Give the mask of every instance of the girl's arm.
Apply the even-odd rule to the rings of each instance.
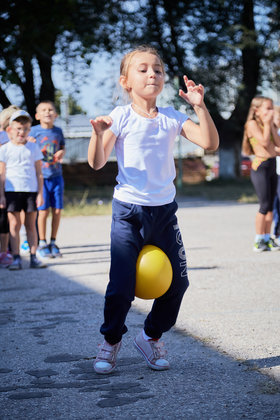
[[[6,167],[5,162],[1,161],[0,164],[0,208],[4,208],[6,207],[5,190],[5,179]]]
[[[279,148],[280,146],[280,134],[279,136],[278,131],[276,125],[272,123],[272,125],[271,130],[275,145],[275,146]]]
[[[188,80],[187,76],[184,76],[184,80],[187,90],[187,94],[181,90],[179,91],[179,95],[187,102],[192,106],[199,119],[199,125],[188,119],[183,125],[181,133],[182,135],[194,143],[206,150],[210,150],[214,151],[218,148],[219,144],[219,136],[217,130],[213,121],[208,111],[204,102],[204,89],[202,85],[196,85],[192,80]]]
[[[36,202],[37,206],[38,207],[42,206],[44,201],[43,196],[43,178],[41,170],[42,163],[41,160],[37,160],[35,163],[36,176],[37,178],[38,190]]]
[[[109,128],[111,127],[112,123],[111,117],[107,116],[100,116],[94,120],[90,120],[93,130],[88,149],[88,162],[91,167],[96,170],[101,169],[107,162],[116,140],[116,137]]]

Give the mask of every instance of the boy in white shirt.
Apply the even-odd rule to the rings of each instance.
[[[42,154],[38,145],[27,140],[30,131],[32,119],[26,111],[22,110],[18,110],[11,116],[7,130],[9,135],[10,141],[1,147],[0,152],[0,208],[7,208],[10,231],[10,240],[13,257],[13,261],[9,268],[11,270],[18,270],[22,268],[22,262],[19,254],[20,238],[19,232],[21,226],[20,213],[23,209],[25,213],[25,224],[27,236],[30,248],[30,268],[43,268],[47,266],[36,258],[37,240],[36,220],[37,214],[37,207],[43,203],[42,189],[43,181],[41,171],[41,164]]]

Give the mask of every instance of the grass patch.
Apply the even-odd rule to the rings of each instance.
[[[184,184],[180,192],[179,190],[176,195],[187,197],[197,197],[202,198],[213,201],[234,201],[246,203],[250,203],[258,201],[253,187],[249,178],[241,178],[239,179],[232,180],[222,179],[216,179],[209,182],[205,182],[198,184],[191,185],[189,184]]]
[[[247,177],[234,180],[216,179],[209,182],[203,182],[199,184],[184,184],[180,190],[177,189],[177,197],[187,197],[210,200],[211,201],[234,201],[244,203],[256,203],[258,200],[251,182]],[[76,216],[100,215],[111,214],[111,203],[114,186],[105,186],[103,187],[92,187],[88,188],[82,187],[66,187],[65,191],[63,216],[67,217]]]

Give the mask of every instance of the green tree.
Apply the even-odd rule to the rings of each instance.
[[[98,0],[51,0],[47,2],[43,0],[2,0],[0,6],[0,47],[2,54],[0,60],[0,103],[4,108],[10,104],[6,91],[9,86],[14,85],[18,86],[21,90],[23,98],[23,103],[32,116],[34,116],[36,103],[40,100],[49,99],[55,101],[55,88],[52,78],[52,71],[54,59],[70,74],[76,71],[75,63],[79,64],[80,79],[83,75],[83,69],[89,64],[88,55],[104,48],[109,51],[114,40],[113,30],[116,25],[116,12],[119,8],[118,2],[113,0],[105,2]],[[77,89],[79,82],[79,74],[73,77],[73,86]]]
[[[134,10],[131,10],[131,18],[127,19],[126,30],[132,43],[146,42],[158,47],[167,65],[171,80],[178,75],[181,82],[183,73],[206,86],[206,102],[217,126],[220,136],[220,176],[233,177],[239,174],[240,162],[240,149],[244,125],[251,99],[257,94],[261,93],[263,85],[276,89],[280,87],[279,71],[280,7],[279,0],[218,0],[214,2],[210,0],[181,0],[177,2],[170,0],[149,0],[140,4],[134,3]]]

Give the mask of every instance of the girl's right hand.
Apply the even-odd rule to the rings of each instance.
[[[262,120],[265,125],[265,123],[269,124],[272,123],[274,115],[274,110],[272,110],[274,109],[270,110],[266,113],[267,114],[262,116]]]
[[[91,118],[90,122],[92,126],[93,129],[97,135],[100,134],[101,134],[105,131],[110,128],[113,122],[113,121],[110,116],[100,116],[92,120]]]

